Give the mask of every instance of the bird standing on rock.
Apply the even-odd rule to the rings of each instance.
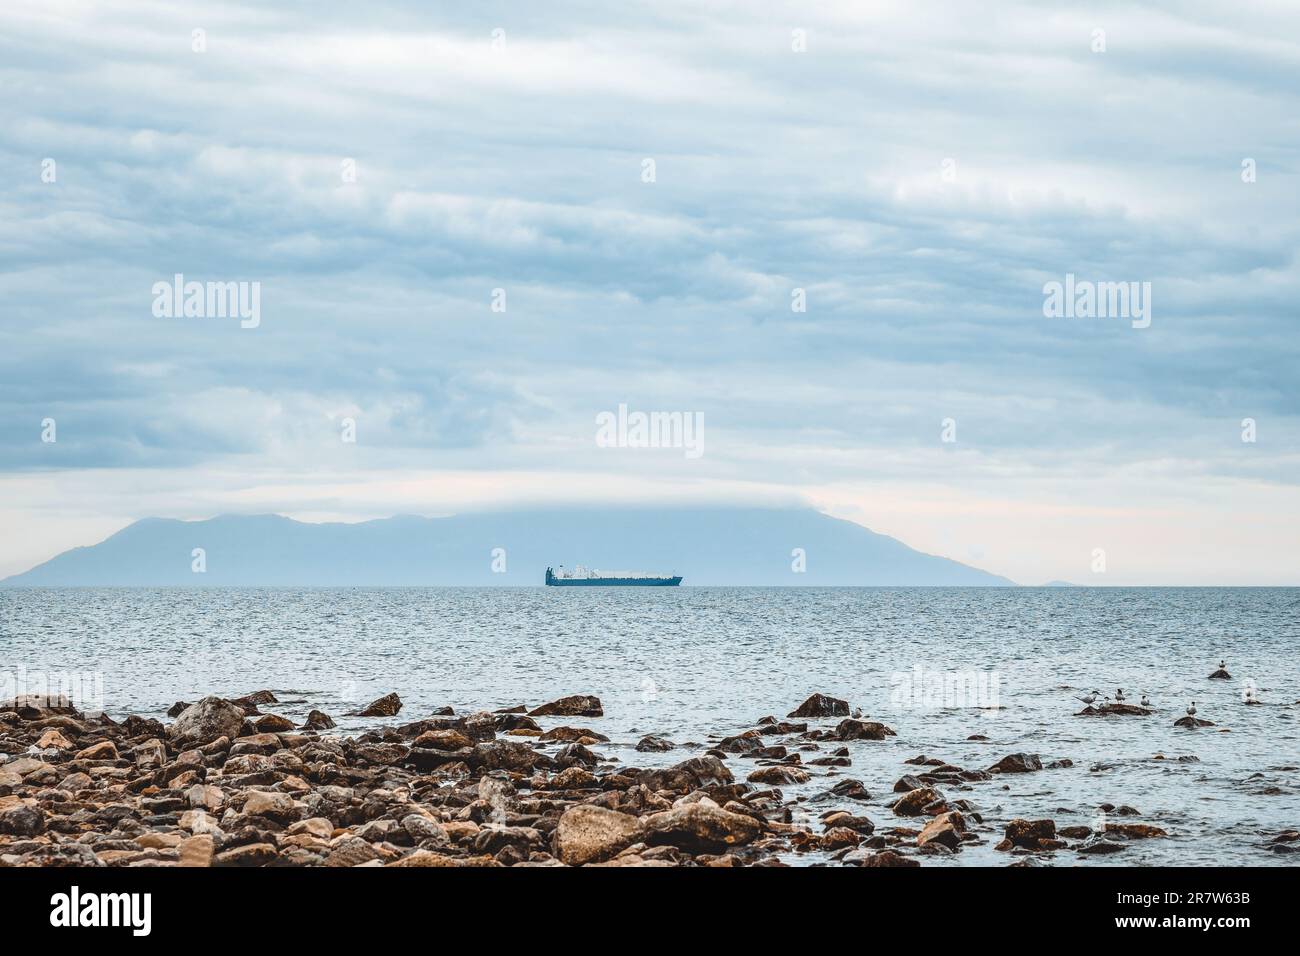
[[[1151,705],[1149,701],[1148,696],[1144,693],[1141,698],[1140,705],[1143,707],[1150,707]]]
[[[1195,701],[1194,700],[1188,708],[1187,708],[1186,712],[1189,717],[1194,717],[1196,713]]]
[[[1076,699],[1090,706],[1098,700],[1098,692],[1095,690],[1084,697],[1076,697]]]
[[[1125,700],[1124,693],[1121,689],[1117,689],[1116,696],[1116,702],[1122,704]]]

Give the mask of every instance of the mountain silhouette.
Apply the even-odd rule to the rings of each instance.
[[[0,583],[6,586],[352,586],[541,585],[546,567],[581,564],[589,568],[682,574],[686,585],[1007,586],[1013,581],[942,557],[921,553],[890,537],[810,509],[716,508],[625,508],[607,507],[504,511],[433,518],[404,516],[354,523],[305,523],[277,515],[226,515],[200,521],[155,518],[141,519],[96,545],[72,549]],[[796,549],[802,549],[806,571],[795,573]],[[195,549],[202,549],[203,573],[193,571]]]

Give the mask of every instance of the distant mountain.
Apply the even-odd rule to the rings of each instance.
[[[541,585],[546,567],[581,563],[590,568],[679,573],[687,585],[936,585],[1009,586],[1012,581],[951,560],[915,551],[895,539],[809,509],[702,508],[601,508],[511,511],[432,518],[402,516],[359,523],[303,523],[279,515],[223,516],[201,521],[141,519],[97,545],[69,550],[30,570],[0,582],[5,586],[310,586]],[[794,549],[804,550],[806,572],[793,572]],[[494,549],[504,549],[505,572],[493,572]],[[202,548],[205,572],[193,572],[194,550]]]

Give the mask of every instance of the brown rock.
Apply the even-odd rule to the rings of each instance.
[[[101,760],[118,760],[118,752],[116,746],[110,741],[103,741],[92,745],[76,753],[76,759],[92,761]]]
[[[319,710],[313,709],[309,713],[301,729],[318,732],[334,728],[336,724],[328,715]]]
[[[933,804],[942,802],[944,798],[938,790],[928,787],[924,787],[906,793],[893,804],[892,809],[895,814],[902,816],[919,816],[926,812],[926,808]]]
[[[846,701],[827,696],[819,693],[814,693],[797,708],[788,714],[788,718],[818,718],[842,716],[847,717],[851,711]]]
[[[180,745],[205,745],[223,736],[233,739],[239,736],[244,720],[244,712],[239,706],[227,700],[213,696],[209,696],[190,706],[180,714],[168,730],[169,736]]]
[[[884,724],[873,721],[865,721],[854,719],[846,719],[839,723],[831,735],[835,740],[882,740],[890,736],[895,736],[895,732]]]
[[[214,853],[214,841],[210,833],[184,838],[177,846],[178,856],[178,865],[185,867],[208,867],[212,865]]]
[[[674,749],[675,745],[672,741],[664,737],[657,735],[646,735],[637,744],[635,748],[638,752],[662,752]]]
[[[219,867],[261,867],[275,860],[278,855],[276,848],[271,843],[259,842],[240,846],[218,853],[212,860],[212,865]]]
[[[1042,762],[1038,755],[1021,753],[1016,753],[1005,757],[989,769],[989,773],[1023,773],[1037,771],[1042,769]]]
[[[56,729],[51,728],[44,733],[36,743],[36,747],[43,750],[50,748],[61,750],[69,750],[75,745]]]
[[[1153,825],[1138,823],[1107,823],[1104,828],[1104,832],[1118,834],[1129,839],[1143,839],[1169,836],[1167,832],[1161,828]]]
[[[808,782],[811,778],[808,772],[793,766],[775,765],[757,769],[750,773],[747,778],[750,782],[776,785],[799,784]]]
[[[964,819],[960,811],[950,811],[939,815],[928,823],[916,837],[918,847],[924,848],[932,843],[939,843],[953,850],[958,849],[966,829]]]
[[[603,709],[600,699],[593,695],[574,695],[556,700],[543,705],[529,712],[529,716],[569,716],[598,717],[603,716]]]
[[[395,717],[402,707],[402,702],[396,693],[391,693],[373,701],[360,711],[351,714],[348,716],[371,717]]]
[[[653,845],[670,845],[692,852],[716,852],[730,847],[744,845],[756,839],[761,832],[761,825],[752,817],[727,811],[701,802],[696,802],[651,815],[643,820],[645,831],[644,842]]]
[[[282,716],[274,714],[266,714],[254,721],[254,725],[259,733],[276,733],[293,731],[296,727],[290,720]]]
[[[1019,846],[1033,849],[1039,847],[1040,840],[1055,840],[1057,836],[1056,826],[1054,821],[1050,819],[1028,820],[1021,818],[1017,818],[1010,821],[1005,828],[1005,840],[1009,842],[1011,846]]]

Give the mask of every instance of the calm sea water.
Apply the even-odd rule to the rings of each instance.
[[[685,744],[743,731],[764,715],[784,716],[814,690],[840,697],[898,731],[886,742],[850,742],[852,766],[785,791],[789,797],[817,795],[844,776],[861,780],[875,797],[864,809],[879,825],[896,822],[887,805],[906,758],[922,754],[984,770],[1005,754],[1022,751],[1073,761],[1074,767],[982,782],[947,794],[972,800],[994,826],[1016,816],[1051,816],[1059,825],[1096,825],[1099,803],[1129,804],[1172,835],[1104,858],[1057,852],[1055,864],[1277,865],[1300,860],[1259,849],[1262,836],[1300,824],[1300,589],[821,589],[787,588],[573,589],[430,589],[0,589],[0,675],[100,674],[105,711],[162,717],[173,701],[271,688],[283,703],[267,709],[295,718],[320,707],[351,732],[375,723],[339,715],[393,690],[406,702],[399,719],[416,719],[445,704],[462,711],[541,702],[575,692],[600,695],[607,716],[563,722],[594,727],[613,740],[597,750],[642,767],[675,762],[698,750],[638,755],[631,745],[651,731]],[[1158,712],[1147,718],[1078,719],[1076,695],[1120,688],[1135,701],[1145,692]],[[989,843],[944,861],[953,865],[1010,862]],[[1192,700],[1214,727],[1191,732],[1172,725]],[[1223,657],[1235,680],[1206,680]],[[1246,706],[1241,691],[1252,680],[1263,705]],[[946,674],[968,680],[950,693],[938,692]],[[806,820],[834,805],[809,800]],[[732,770],[747,773],[754,763],[733,757]]]

